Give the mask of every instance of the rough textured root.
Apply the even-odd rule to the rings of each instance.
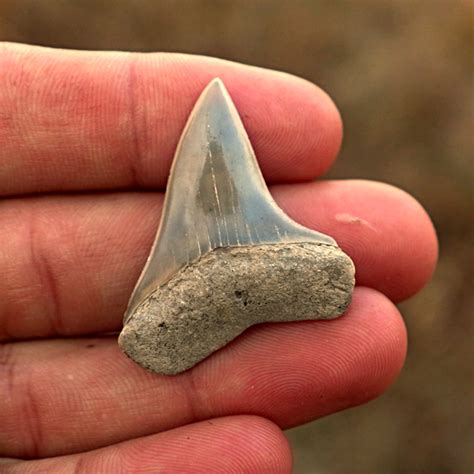
[[[349,305],[354,284],[354,266],[350,259],[339,247],[310,243],[295,243],[241,247],[218,248],[203,257],[199,261],[181,270],[170,281],[153,292],[136,310],[122,331],[119,341],[122,350],[131,358],[145,368],[163,374],[176,374],[190,368],[235,338],[247,328],[256,323],[318,319],[330,319],[342,314]]]

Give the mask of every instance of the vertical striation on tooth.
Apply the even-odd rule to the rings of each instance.
[[[336,316],[349,303],[354,279],[353,264],[331,237],[306,228],[294,222],[277,206],[268,190],[249,140],[237,111],[222,82],[215,78],[205,89],[192,111],[177,148],[169,179],[161,222],[150,255],[130,300],[124,321],[125,326],[119,341],[125,352],[140,364],[157,372],[174,373],[187,369],[236,336],[251,324],[268,320],[282,320],[268,314],[268,303],[272,298],[267,285],[260,286],[260,294],[253,295],[253,302],[259,299],[260,312],[251,312],[236,306],[236,311],[218,304],[228,297],[234,302],[233,294],[214,299],[211,307],[193,307],[191,291],[206,294],[222,291],[222,281],[231,286],[232,278],[237,281],[244,272],[249,281],[265,274],[278,287],[277,280],[284,279],[287,296],[309,311],[303,311],[306,319]],[[326,276],[330,284],[341,282],[343,290],[339,294],[333,310],[322,309],[320,303],[328,298],[326,278],[311,279],[311,272],[322,275],[320,269],[311,267],[323,263],[334,271]],[[321,293],[305,303],[305,298],[298,299],[298,289],[291,286],[291,279],[300,284],[305,277],[313,282],[313,291]],[[173,297],[187,302],[177,315],[166,310],[165,306],[179,303]],[[205,266],[209,254],[220,257],[222,265]],[[200,290],[182,278],[195,278],[199,274],[199,284],[208,286]],[[252,272],[256,256],[265,263],[260,269],[260,276]],[[287,249],[284,268],[278,265],[282,255],[274,249]],[[183,328],[194,336],[195,345],[183,336]],[[212,273],[204,278],[198,267]],[[280,273],[276,277],[270,273],[277,267]],[[241,249],[228,253],[219,249]],[[225,337],[214,337],[219,330]],[[328,258],[337,265],[327,265]],[[321,313],[311,316],[312,309]],[[176,291],[177,278],[181,283]],[[171,297],[170,287],[176,290]],[[290,319],[291,310],[284,318]],[[301,254],[302,245],[306,250]]]

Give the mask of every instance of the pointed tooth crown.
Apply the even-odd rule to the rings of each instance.
[[[294,222],[277,206],[269,192],[260,170],[248,137],[235,107],[221,80],[213,79],[199,98],[189,118],[178,145],[168,182],[163,213],[157,236],[150,255],[130,301],[125,320],[148,294],[167,281],[179,270],[216,248],[288,242],[313,242],[331,245],[337,245],[331,237],[308,229]]]

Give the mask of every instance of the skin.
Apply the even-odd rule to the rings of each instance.
[[[356,180],[312,182],[333,164],[342,140],[341,119],[331,99],[315,85],[290,75],[205,57],[165,54],[77,52],[3,43],[0,47],[0,333],[0,456],[13,459],[0,466],[3,473],[52,472],[290,472],[292,452],[281,430],[354,406],[379,396],[397,377],[406,354],[406,330],[395,304],[417,293],[431,277],[437,257],[437,240],[431,221],[421,206],[405,192],[385,184]],[[188,372],[172,377],[148,373],[122,355],[111,332],[120,330],[125,306],[149,251],[159,218],[167,175],[178,138],[194,102],[209,80],[221,76],[238,108],[272,192],[279,205],[297,222],[333,236],[357,266],[357,286],[350,309],[340,319],[263,325],[254,327]]]

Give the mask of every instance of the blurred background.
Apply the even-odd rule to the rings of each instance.
[[[287,431],[295,452],[295,473],[473,473],[473,354],[472,347],[473,271],[472,246],[474,230],[472,205],[473,151],[473,73],[474,45],[473,30],[474,4],[466,0],[252,0],[157,0],[0,0],[0,39],[66,48],[188,52],[210,55],[290,72],[307,78],[324,88],[339,106],[345,125],[345,139],[340,159],[329,177],[358,177],[386,181],[409,191],[429,210],[438,231],[441,245],[440,264],[433,280],[423,292],[401,306],[409,332],[409,351],[406,366],[398,380],[384,396],[366,405]]]

